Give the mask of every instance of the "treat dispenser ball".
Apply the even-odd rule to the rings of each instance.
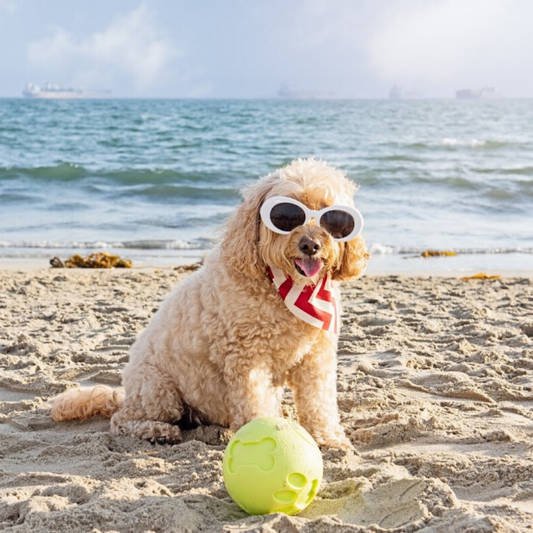
[[[291,515],[297,514],[310,504],[319,489],[323,473],[323,464],[320,450],[310,434],[297,423],[278,417],[266,417],[253,420],[238,430],[226,447],[223,462],[223,472],[225,484],[229,494],[238,505],[249,514],[254,515],[282,512]]]

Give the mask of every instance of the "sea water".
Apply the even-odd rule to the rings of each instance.
[[[342,169],[360,186],[354,201],[365,217],[365,235],[373,257],[371,263],[411,269],[433,261],[416,259],[426,249],[449,250],[473,259],[476,267],[533,270],[533,100],[456,101],[314,100],[58,100],[0,99],[0,260],[13,258],[40,259],[105,250],[131,258],[138,264],[177,264],[197,260],[215,245],[220,235],[217,231],[241,200],[240,189],[296,158],[316,157]],[[442,258],[439,264],[448,269],[470,265],[462,259]]]

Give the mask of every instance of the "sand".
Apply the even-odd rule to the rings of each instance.
[[[340,338],[338,391],[342,422],[359,455],[324,450],[325,478],[316,500],[296,518],[278,514],[250,518],[229,498],[222,479],[222,455],[230,433],[216,428],[189,431],[183,445],[155,445],[127,437],[114,437],[108,432],[109,420],[99,418],[83,423],[54,423],[49,416],[48,398],[79,383],[118,386],[130,345],[181,275],[169,269],[158,271],[82,271],[76,270],[0,271],[0,530],[8,532],[190,532],[233,531],[326,533],[370,531],[477,532],[532,531],[533,525],[533,290],[531,278],[507,278],[478,282],[442,277],[367,276],[344,287],[344,323]],[[287,396],[287,411],[293,408]]]

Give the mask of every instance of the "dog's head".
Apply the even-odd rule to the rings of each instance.
[[[357,187],[343,173],[321,162],[312,159],[304,160],[299,159],[261,179],[244,191],[244,201],[227,224],[222,246],[222,253],[228,265],[249,276],[265,276],[267,264],[279,268],[298,282],[315,283],[328,272],[333,280],[346,280],[357,277],[364,271],[369,255],[366,251],[364,240],[360,235],[345,242],[338,241],[312,217],[303,224],[282,234],[272,230],[261,220],[260,211],[266,201],[274,197],[285,197],[294,199],[313,211],[318,211],[331,206],[353,206],[353,196]]]

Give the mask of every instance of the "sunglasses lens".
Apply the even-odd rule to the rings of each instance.
[[[270,219],[273,225],[280,230],[290,232],[295,228],[305,223],[305,214],[303,210],[296,205],[289,203],[278,203],[270,210]]]
[[[355,220],[351,214],[341,210],[330,210],[323,214],[320,220],[320,225],[330,233],[334,238],[339,239],[346,237],[354,230],[355,224]]]

